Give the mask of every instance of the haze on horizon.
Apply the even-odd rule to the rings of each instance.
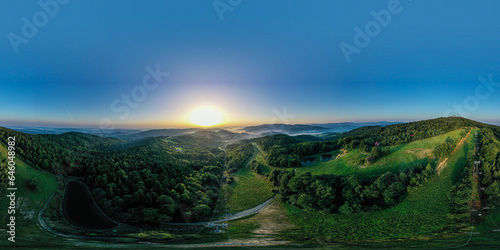
[[[33,22],[33,17],[44,9],[36,2],[9,1],[0,7],[2,17],[0,47],[0,82],[3,92],[0,113],[0,126],[93,127],[99,127],[102,123],[121,128],[175,128],[194,127],[192,113],[201,107],[212,107],[220,111],[221,121],[216,127],[281,123],[294,124],[340,122],[413,121],[452,115],[462,116],[487,123],[500,124],[499,108],[500,104],[500,57],[498,48],[500,21],[497,17],[500,3],[491,1],[457,1],[449,2],[392,0],[378,1],[316,1],[312,4],[306,1],[245,1],[224,13],[222,21],[211,1],[150,1],[139,5],[133,1],[108,2],[95,0],[83,2],[73,1],[58,6],[58,10],[25,42],[13,47],[9,34],[23,36],[25,21]],[[357,28],[366,33],[365,28],[389,9],[391,4],[397,9],[390,17],[359,51],[347,57],[341,48],[343,43],[356,46]]]

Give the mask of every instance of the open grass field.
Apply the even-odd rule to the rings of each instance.
[[[256,150],[255,154],[255,161],[256,159],[259,164],[260,162],[264,174],[269,174],[274,168],[268,165],[264,158],[265,154],[263,150],[258,145],[254,143],[253,146],[254,146],[254,150]]]
[[[397,146],[390,146],[391,154],[383,157],[368,165],[358,163],[370,155],[357,150],[353,150],[341,157],[328,161],[315,163],[311,165],[298,168],[296,172],[310,172],[317,175],[322,174],[353,175],[363,176],[376,175],[380,175],[388,171],[399,172],[404,169],[411,167],[417,164],[425,165],[431,161],[430,157],[433,149],[443,142],[448,136],[453,139],[459,138],[461,130],[456,130],[442,135]]]
[[[289,218],[298,227],[284,232],[283,234],[286,238],[328,244],[337,242],[348,243],[352,242],[373,244],[378,242],[382,246],[398,245],[400,240],[406,240],[405,245],[410,240],[428,240],[434,238],[448,237],[452,235],[457,242],[447,242],[450,246],[467,241],[466,237],[455,238],[463,226],[450,224],[451,222],[448,199],[449,192],[452,186],[453,173],[455,168],[463,169],[466,163],[466,152],[473,149],[473,137],[469,136],[465,143],[450,157],[448,165],[440,175],[435,175],[425,184],[415,189],[400,203],[394,207],[381,211],[348,215],[334,214],[328,214],[304,211],[293,206],[285,205]],[[417,148],[423,146],[416,143],[410,147]],[[456,131],[442,137],[455,136]],[[400,150],[406,150],[411,149],[405,145]],[[432,138],[438,142],[437,138]]]
[[[477,226],[474,231],[479,233],[476,235],[472,235],[471,239],[467,246],[478,249],[487,247],[492,248],[500,246],[500,209],[497,208],[491,212],[487,212]]]
[[[17,204],[18,208],[16,210],[16,242],[18,239],[20,243],[16,244],[17,245],[26,243],[26,240],[33,239],[37,235],[47,236],[41,232],[37,225],[38,213],[56,190],[59,183],[58,182],[55,176],[49,173],[34,169],[19,158],[15,159],[16,164],[15,183],[17,188],[16,195]],[[8,201],[5,196],[5,194],[2,189],[2,196],[0,204],[0,215],[2,227],[0,229],[5,229],[8,222],[9,215],[7,213]],[[40,187],[40,191],[33,191],[25,184],[30,180],[37,178]],[[4,238],[0,240],[0,245],[12,245],[7,239],[6,233]],[[7,149],[4,145],[0,144],[0,154],[7,155]]]
[[[497,247],[500,243],[500,231],[493,231],[500,229],[500,213],[498,209],[487,215],[474,230],[477,234],[470,238],[467,233],[472,229],[467,225],[453,225],[452,216],[449,210],[448,196],[457,174],[461,172],[466,165],[465,159],[468,151],[474,148],[473,131],[462,146],[448,159],[448,163],[441,173],[435,175],[423,185],[411,191],[402,202],[394,207],[385,210],[374,212],[346,215],[304,211],[296,207],[281,203],[276,199],[274,209],[278,209],[279,213],[262,213],[238,220],[232,222],[228,233],[216,234],[209,230],[204,230],[194,239],[174,241],[179,244],[189,244],[203,243],[233,239],[242,239],[246,243],[254,244],[253,235],[273,240],[276,235],[282,236],[283,240],[296,241],[307,244],[331,246],[338,243],[344,246],[363,247],[405,247],[409,245],[418,248],[429,248],[456,247],[466,244],[465,249],[472,248]],[[114,244],[110,242],[99,242],[82,239],[55,239],[38,228],[36,222],[39,211],[57,188],[58,182],[54,175],[34,169],[16,157],[16,184],[18,188],[16,194],[18,198],[23,197],[23,204],[18,211],[34,211],[31,219],[24,219],[22,215],[17,215],[16,237],[19,241],[16,245],[36,249],[44,244],[55,244],[55,250],[80,244],[105,248]],[[232,184],[227,186],[229,193],[230,212],[242,211],[256,206],[272,197],[271,185],[265,178],[254,173],[248,164],[254,159],[263,165],[265,174],[273,169],[265,164],[263,152],[254,144],[254,154],[247,161],[242,169],[233,175],[238,179]],[[384,162],[389,165],[397,162],[397,153],[406,152],[406,157],[401,161],[410,164],[419,158],[420,148],[433,148],[448,136],[455,139],[461,131],[455,131],[448,134],[392,148],[394,155],[386,156],[367,168],[373,167]],[[36,177],[42,188],[37,192],[31,191],[24,183]],[[0,250],[12,245],[5,239],[0,239]],[[353,171],[353,175],[365,175],[379,172]],[[7,201],[3,197],[0,203],[1,210],[6,211]],[[0,213],[1,223],[7,223],[7,213]],[[349,154],[355,159],[357,152],[351,151],[345,158],[348,163]],[[385,167],[384,173],[388,169],[399,171],[399,166]],[[136,243],[129,245],[139,248],[148,248],[142,244]],[[5,155],[7,151],[4,145],[0,145],[0,152]],[[272,234],[265,234],[270,228],[274,228]],[[276,220],[278,214],[283,217]]]
[[[236,181],[231,184],[228,189],[230,195],[229,199],[230,211],[232,213],[242,211],[257,206],[272,197],[273,193],[272,193],[270,184],[264,176],[259,176],[251,170],[250,162],[255,159],[262,163],[263,161],[262,154],[254,144],[254,155],[248,159],[240,170],[234,174]],[[263,172],[270,171],[266,167]]]

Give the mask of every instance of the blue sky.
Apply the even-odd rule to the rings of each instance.
[[[358,121],[408,121],[440,117],[446,114],[455,114],[490,123],[500,123],[500,89],[495,82],[500,82],[500,20],[498,16],[500,2],[492,1],[305,1],[243,0],[238,5],[230,6],[231,1],[220,0],[221,6],[228,6],[232,10],[224,12],[222,21],[212,1],[68,1],[42,0],[43,3],[57,3],[57,8],[49,4],[49,13],[36,1],[22,1],[6,0],[0,7],[0,80],[2,88],[2,104],[0,108],[0,125],[96,127],[104,120],[118,127],[185,127],[190,112],[200,106],[214,106],[224,114],[227,126],[276,122],[299,123]],[[390,21],[371,32],[370,42],[350,56],[350,64],[340,47],[341,42],[356,46],[356,26],[366,34],[365,28],[378,22],[372,13],[390,13]],[[134,108],[126,105],[121,98],[140,88],[144,77],[149,74],[145,67],[170,73],[154,89],[146,91]],[[36,34],[26,32],[23,16],[38,29]],[[487,79],[492,75],[489,90],[477,77]],[[13,34],[22,38],[26,43],[12,43]]]

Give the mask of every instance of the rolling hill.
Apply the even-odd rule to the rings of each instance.
[[[455,242],[466,239],[469,230],[470,200],[474,200],[474,204],[487,204],[491,209],[492,219],[498,218],[500,153],[500,127],[457,117],[448,117],[409,123],[364,127],[322,138],[310,135],[291,136],[282,134],[254,138],[248,133],[236,133],[220,129],[202,129],[186,134],[182,131],[153,131],[143,138],[129,141],[76,132],[45,135],[28,134],[0,127],[1,154],[6,156],[5,137],[16,136],[19,161],[19,181],[29,181],[39,176],[38,182],[43,189],[38,200],[36,192],[24,190],[24,195],[37,206],[46,201],[57,186],[56,179],[65,181],[76,177],[87,184],[97,204],[112,219],[142,228],[155,228],[159,222],[187,222],[202,221],[219,216],[221,209],[236,212],[256,206],[278,192],[280,210],[294,226],[284,230],[278,235],[283,239],[304,243],[318,244],[310,239],[319,240],[325,244],[338,244],[358,246],[369,243],[383,247],[400,246],[398,242],[413,243],[417,246],[456,246]],[[486,233],[488,224],[475,213],[480,229],[492,244],[497,242],[491,233]],[[482,161],[481,173],[472,171],[472,162],[478,159]],[[251,231],[231,227],[230,232],[245,232],[243,237],[251,237]],[[314,163],[303,167],[302,162],[307,157],[318,160]],[[57,218],[57,203],[53,203],[50,217]],[[37,229],[35,224],[28,222],[24,226],[32,232]],[[243,218],[232,225],[246,225],[247,218]],[[126,234],[115,233],[123,238],[132,237],[129,230]],[[179,133],[175,136],[161,136],[165,133]],[[0,160],[1,166],[5,168],[5,160]],[[213,238],[211,230],[205,234]],[[69,234],[68,229],[58,228]]]

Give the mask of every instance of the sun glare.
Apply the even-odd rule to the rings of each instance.
[[[189,119],[191,123],[199,126],[208,127],[216,125],[222,122],[223,120],[222,113],[217,109],[212,107],[204,106],[205,107],[200,107],[193,111],[194,112],[190,115],[190,119]]]

